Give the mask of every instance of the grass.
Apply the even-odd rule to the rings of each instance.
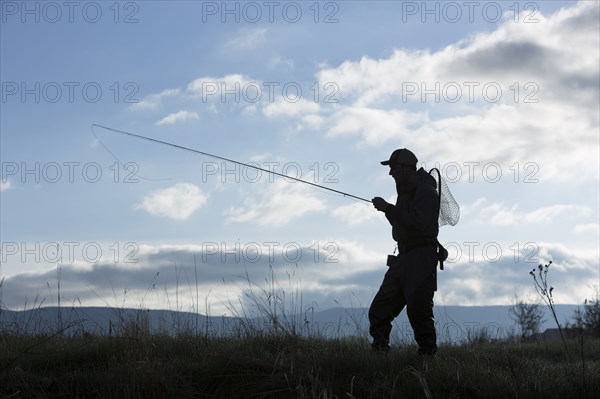
[[[0,328],[0,397],[13,398],[311,398],[596,398],[600,388],[600,340],[581,335],[576,339],[553,342],[525,343],[515,337],[492,337],[484,331],[467,331],[467,338],[459,345],[442,344],[435,359],[417,356],[415,345],[404,339],[387,354],[372,352],[365,332],[358,331],[359,321],[354,318],[359,336],[327,338],[325,332],[310,330],[310,306],[304,306],[298,277],[294,272],[287,276],[292,290],[283,290],[271,269],[265,284],[254,283],[246,273],[241,299],[227,301],[227,308],[238,320],[230,334],[217,334],[206,326],[173,320],[174,334],[151,333],[142,303],[134,318],[125,315],[124,309],[114,309],[118,324],[107,333],[92,334],[83,329],[68,329],[80,321],[59,317],[54,327],[38,325],[32,312],[21,327],[38,326],[37,333],[28,335],[29,328],[16,328],[12,323]],[[196,292],[196,311],[199,302]]]
[[[457,346],[442,346],[435,359],[418,357],[413,346],[396,347],[388,354],[372,353],[366,340],[350,338],[331,340],[293,336],[274,336],[260,335],[242,338],[210,338],[202,336],[171,337],[154,335],[129,337],[83,336],[25,336],[1,335],[0,340],[0,396],[11,398],[63,397],[160,398],[170,397],[223,398],[454,398],[593,398],[600,390],[600,341],[588,339],[585,343],[585,376],[580,360],[572,361],[565,357],[563,343],[541,344],[525,344],[506,341],[491,343],[474,343]],[[577,358],[580,351],[577,342],[571,342],[572,358]]]

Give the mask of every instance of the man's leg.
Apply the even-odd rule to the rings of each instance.
[[[386,274],[379,290],[373,300],[369,310],[370,334],[373,338],[372,348],[386,350],[389,346],[389,337],[391,332],[393,319],[398,316],[406,304],[399,280]]]
[[[415,339],[419,347],[419,354],[435,354],[437,350],[436,337],[433,310],[433,299],[435,287],[435,275],[433,274],[420,284],[411,297],[407,299],[407,314],[414,332]]]

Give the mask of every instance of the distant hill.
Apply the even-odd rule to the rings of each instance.
[[[62,326],[66,334],[80,334],[121,335],[146,333],[172,335],[183,334],[209,334],[215,336],[244,335],[245,332],[260,331],[294,332],[304,335],[317,335],[328,338],[336,338],[348,336],[357,336],[368,337],[368,308],[336,308],[287,316],[275,315],[269,318],[243,318],[207,316],[188,312],[179,312],[167,310],[148,310],[89,307],[59,308],[53,307],[44,307],[22,311],[0,310],[0,332],[6,330],[19,333],[33,334],[54,333]],[[516,330],[516,326],[509,316],[509,306],[480,306],[472,307],[450,306],[436,306],[434,310],[439,342],[459,343],[478,335],[482,330],[489,338],[501,338]],[[392,340],[412,340],[412,330],[405,311],[395,321]],[[571,321],[572,314],[578,305],[556,305],[559,322]],[[556,327],[548,309],[545,306],[545,320],[540,330]]]

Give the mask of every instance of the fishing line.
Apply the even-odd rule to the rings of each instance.
[[[121,165],[122,165],[124,170],[128,170],[129,169],[125,168],[125,163],[122,162],[100,139],[96,134],[94,130],[94,126],[99,127],[101,126],[93,124],[91,126],[91,131],[94,136],[96,139],[108,153],[110,153],[113,158]],[[136,172],[132,172],[135,176],[143,180],[152,181],[161,181],[172,180],[172,178],[147,178],[140,175]]]
[[[371,203],[371,200],[360,197],[324,186],[305,180],[262,168],[257,166],[241,162],[235,160],[212,154],[201,151],[180,145],[140,135],[112,128],[97,124],[92,124],[92,132],[94,126],[112,132],[143,140],[149,141],[183,150],[213,158],[236,164],[289,179],[316,187],[359,200]]]

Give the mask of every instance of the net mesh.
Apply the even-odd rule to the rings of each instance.
[[[439,226],[449,225],[453,226],[458,223],[460,216],[460,208],[445,181],[441,178],[441,174],[437,168],[432,168],[429,173],[436,179],[436,188],[438,192],[440,205],[438,221]]]

